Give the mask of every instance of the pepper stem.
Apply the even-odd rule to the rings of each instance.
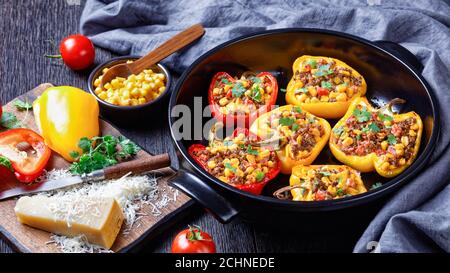
[[[393,111],[392,107],[397,104],[402,104],[406,103],[406,100],[399,98],[395,98],[390,101],[384,106],[379,110],[383,109],[381,110],[387,110],[391,113],[393,113]]]
[[[62,55],[58,54],[60,55],[55,55],[45,54],[44,57],[49,58],[61,59],[62,57]]]
[[[191,226],[192,225],[188,225],[189,229],[189,234],[188,232],[187,239],[190,241],[211,241],[211,240],[203,238],[203,237],[201,234],[202,230],[199,226],[195,225]]]
[[[273,196],[281,200],[285,200],[292,199],[286,193],[292,190],[293,189],[300,188],[303,186],[299,185],[293,185],[291,186],[286,186],[281,188],[277,190],[273,193]]]
[[[217,137],[217,131],[223,128],[224,126],[223,122],[216,122],[211,128],[209,132],[208,139],[209,145],[210,147],[214,146],[214,142],[218,141],[220,142],[224,141],[223,140]]]

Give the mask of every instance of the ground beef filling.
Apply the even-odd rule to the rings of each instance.
[[[262,106],[267,104],[270,100],[272,95],[272,83],[267,76],[258,77],[254,76],[243,76],[239,79],[231,80],[226,77],[223,77],[216,82],[216,86],[213,90],[213,99],[220,107],[220,111],[224,114],[248,114],[258,109]]]
[[[412,160],[414,155],[419,127],[416,118],[411,117],[399,122],[395,122],[391,116],[386,115],[375,112],[368,112],[363,106],[358,106],[356,112],[346,120],[345,126],[334,129],[332,137],[337,144],[341,151],[348,155],[363,156],[375,152],[377,156],[385,155],[382,169],[394,169],[404,165]]]
[[[275,152],[266,147],[253,147],[251,142],[242,134],[234,139],[226,138],[222,144],[216,144],[215,146],[194,152],[194,155],[201,163],[210,174],[224,182],[235,185],[251,184],[255,183],[262,182],[273,168],[277,167],[277,160]]]
[[[342,166],[337,168],[333,168],[326,166],[321,166],[316,168],[300,168],[300,172],[294,169],[293,174],[291,177],[291,185],[297,185],[300,196],[299,200],[304,201],[315,201],[335,199],[357,194],[365,191],[364,185],[358,185],[358,180],[360,180],[359,173],[346,166]]]
[[[318,60],[312,59],[306,59],[301,65],[300,69],[295,72],[294,79],[298,85],[303,87],[295,89],[296,98],[302,103],[329,102],[346,101],[352,98],[358,91],[362,84],[363,80],[361,76],[355,76],[350,68],[340,66],[333,60],[323,58]]]
[[[325,132],[319,120],[314,116],[301,110],[301,107],[292,107],[291,110],[285,110],[281,112],[276,112],[271,115],[268,121],[268,125],[272,128],[276,128],[277,132],[281,137],[281,147],[283,147],[287,144],[290,144],[292,156],[296,159],[309,156],[313,149],[323,136]]]

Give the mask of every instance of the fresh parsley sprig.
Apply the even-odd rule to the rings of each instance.
[[[114,165],[120,162],[128,160],[132,157],[135,156],[140,149],[137,145],[128,139],[122,136],[117,137],[110,135],[106,135],[101,137],[95,137],[90,139],[86,137],[80,139],[78,146],[84,153],[80,154],[76,151],[71,152],[70,155],[78,162],[74,162],[70,167],[70,171],[74,174],[85,174]]]
[[[33,108],[32,104],[27,101],[28,100],[23,101],[19,99],[16,99],[14,102],[14,106],[20,111],[31,110]]]

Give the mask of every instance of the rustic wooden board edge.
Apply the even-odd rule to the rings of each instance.
[[[117,253],[121,253],[134,252],[143,247],[145,243],[156,237],[168,229],[172,225],[188,216],[193,210],[190,209],[197,204],[192,198],[178,208],[158,219],[158,221],[128,245],[118,250]],[[34,253],[29,248],[24,245],[12,234],[1,225],[0,226],[0,237],[11,247],[13,251],[21,253]],[[53,86],[51,83],[42,83],[31,90],[13,99],[10,103],[16,99],[25,96],[30,92],[43,87],[47,88]],[[127,134],[123,134],[116,126],[113,122],[100,116],[100,118],[120,134],[128,138]],[[139,145],[142,151],[150,155],[154,155],[151,153]],[[177,171],[174,167],[168,167],[171,171],[175,172]]]
[[[2,226],[0,224],[0,238],[4,240],[4,241],[13,251],[21,253],[31,253],[31,250],[30,250],[24,246],[9,232]]]

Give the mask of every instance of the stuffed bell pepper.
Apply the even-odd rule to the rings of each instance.
[[[333,128],[329,143],[333,155],[341,162],[362,172],[369,172],[374,170],[383,177],[393,177],[399,174],[412,164],[418,153],[422,134],[422,121],[419,115],[414,112],[409,112],[402,114],[394,114],[391,107],[395,103],[401,103],[405,101],[399,99],[395,99],[380,109],[376,109],[370,105],[366,98],[357,98],[353,102],[345,115]]]
[[[250,131],[258,136],[268,143],[271,143],[277,151],[277,155],[281,163],[281,172],[285,174],[290,174],[292,169],[296,165],[308,165],[312,163],[319,154],[329,139],[331,128],[329,124],[325,119],[319,118],[305,111],[300,106],[286,105],[275,109],[259,117],[250,127]]]
[[[209,173],[220,180],[233,186],[241,190],[258,195],[260,194],[266,184],[275,177],[276,177],[280,170],[280,165],[275,153],[271,147],[259,145],[260,138],[252,134],[246,129],[237,128],[232,135],[222,140],[210,140],[209,147],[199,144],[195,144],[189,147],[188,152],[195,160],[199,164]]]
[[[270,111],[271,106],[275,104],[278,92],[278,87],[276,79],[268,72],[263,72],[258,74],[244,73],[239,79],[235,79],[225,72],[219,72],[213,78],[208,93],[208,101],[213,117],[227,126],[237,125],[239,127],[246,127],[261,114]]]
[[[363,96],[366,92],[367,85],[363,77],[355,70],[340,60],[328,57],[314,56],[305,55],[296,59],[293,65],[293,76],[287,87],[286,98],[287,103],[300,106],[305,110],[317,116],[324,118],[339,118],[343,116],[347,110],[350,104],[355,98]]]
[[[367,191],[361,178],[359,172],[345,165],[313,165],[307,166],[299,165],[292,168],[292,174],[289,181],[291,185],[286,189],[290,189],[293,201],[316,201],[336,199],[359,194]]]

